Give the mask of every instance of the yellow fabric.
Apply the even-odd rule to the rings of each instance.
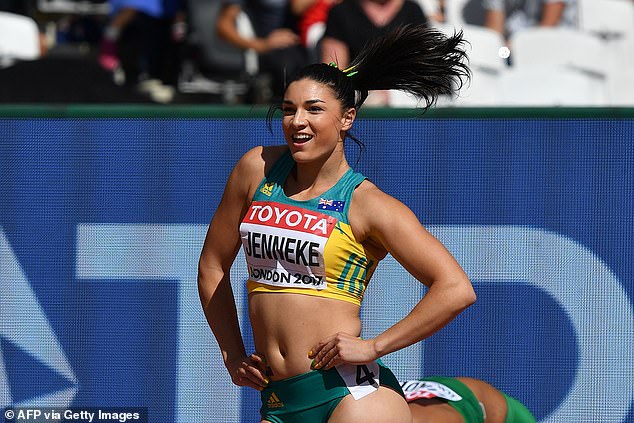
[[[323,290],[273,286],[248,280],[247,285],[248,293],[255,292],[278,292],[302,294],[341,300],[360,305],[366,288],[378,262],[354,237],[350,225],[338,221],[327,241],[324,251],[324,260],[327,284],[327,288]]]

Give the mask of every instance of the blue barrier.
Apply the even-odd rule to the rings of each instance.
[[[251,145],[280,143],[280,130],[269,133],[261,119],[114,119],[0,118],[0,407],[147,407],[152,422],[250,422],[258,419],[259,394],[232,386],[199,305],[196,288],[196,265],[205,232],[233,164]],[[405,202],[431,231],[446,244],[472,278],[479,301],[445,329],[424,342],[384,358],[400,379],[433,374],[475,376],[489,381],[524,402],[542,422],[634,422],[634,241],[634,121],[630,119],[530,119],[370,119],[357,121],[355,133],[367,145],[362,155],[353,144],[348,146],[351,163],[385,191]],[[372,279],[363,308],[365,337],[382,331],[410,310],[425,291],[388,256]],[[247,322],[244,260],[240,257],[231,271],[246,343],[251,343]]]

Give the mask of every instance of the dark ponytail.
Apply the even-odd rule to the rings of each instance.
[[[424,111],[434,105],[440,95],[454,95],[470,77],[462,31],[448,36],[436,29],[420,25],[405,25],[396,28],[368,42],[347,69],[340,69],[334,64],[313,64],[303,67],[287,82],[287,86],[298,80],[309,79],[322,83],[331,87],[344,110],[352,107],[359,109],[367,98],[369,91],[376,90],[400,90],[405,91],[424,101]],[[269,109],[267,120],[270,129],[273,115],[278,106],[274,106]]]
[[[439,95],[451,95],[457,92],[470,77],[462,31],[451,36],[447,36],[439,30],[419,25],[406,25],[395,29],[371,40],[354,59],[348,69],[353,88],[361,94],[354,105],[360,107],[371,90],[388,90],[392,89],[405,91],[424,101],[426,109],[434,105]]]

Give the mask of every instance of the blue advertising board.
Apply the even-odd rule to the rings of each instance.
[[[268,131],[262,119],[42,118],[0,120],[0,407],[146,407],[151,422],[251,422],[258,421],[259,393],[232,385],[201,309],[196,288],[197,262],[205,233],[234,162],[253,145],[282,143],[280,130]],[[530,119],[372,119],[356,121],[354,133],[366,144],[362,154],[354,144],[347,146],[351,164],[385,191],[407,204],[456,257],[474,283],[479,301],[448,326],[425,341],[383,358],[401,380],[437,374],[483,378],[526,404],[541,422],[634,422],[634,120],[622,119]],[[363,337],[378,334],[410,311],[425,289],[389,256],[379,265],[362,305]],[[246,264],[240,255],[231,272],[246,348],[252,349],[246,309]]]

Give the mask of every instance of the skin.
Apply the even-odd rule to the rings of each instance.
[[[380,28],[385,26],[391,22],[403,6],[405,0],[360,0],[359,4],[368,18],[376,27]],[[338,39],[326,36],[320,41],[322,62],[327,63],[334,61],[340,69],[346,69],[350,64],[352,59],[349,47],[346,43]],[[368,106],[384,106],[389,105],[390,99],[389,91],[372,91],[365,103]]]
[[[257,354],[247,357],[238,326],[235,303],[229,280],[229,270],[241,244],[238,227],[262,178],[284,151],[285,147],[259,148],[249,151],[238,163],[230,176],[221,202],[210,224],[199,263],[199,292],[205,315],[221,349],[224,361],[234,383],[261,389],[271,380],[280,380],[316,369],[329,369],[340,363],[363,364],[413,344],[433,334],[475,301],[475,295],[467,276],[444,246],[423,228],[414,214],[400,202],[384,193],[367,180],[353,192],[349,213],[353,234],[372,256],[383,258],[388,251],[414,276],[430,288],[409,315],[374,339],[360,339],[361,324],[358,306],[345,301],[287,293],[250,293],[249,310]],[[282,125],[287,145],[296,163],[284,186],[285,194],[292,199],[305,200],[317,197],[334,185],[349,168],[344,152],[343,141],[356,116],[355,108],[344,110],[331,88],[315,81],[304,79],[290,83],[284,96]],[[386,387],[381,388],[356,402],[350,395],[343,399],[331,416],[329,422],[411,422],[410,412],[402,397]]]
[[[562,17],[565,6],[565,2],[554,2],[545,4],[542,12],[542,16],[540,21],[539,26],[544,27],[552,27],[558,25]],[[505,35],[505,12],[502,10],[488,10],[485,16],[485,26],[494,30],[503,35]]]
[[[392,21],[404,4],[404,0],[361,0],[360,5],[370,21],[377,27],[383,27]],[[327,63],[334,61],[338,64],[339,68],[344,69],[348,67],[352,58],[347,44],[340,40],[330,37],[324,37],[321,41],[321,50],[322,62]]]
[[[319,1],[317,0],[291,0],[290,2],[291,8],[291,12],[296,16],[300,16],[313,6]],[[324,0],[325,3],[330,4],[335,4],[340,2],[340,0]]]
[[[299,36],[289,29],[283,28],[277,29],[271,32],[268,36],[263,38],[255,37],[252,38],[244,37],[240,34],[236,25],[236,19],[242,10],[240,6],[236,4],[232,4],[222,7],[217,19],[217,31],[219,36],[234,46],[243,50],[254,49],[257,53],[264,54],[273,50],[287,48],[300,43]]]
[[[137,13],[137,9],[126,7],[120,10],[111,21],[110,25],[120,30],[121,30],[130,23]]]
[[[479,401],[483,404],[486,411],[485,423],[505,423],[507,408],[506,401],[504,397],[497,389],[485,382],[477,379],[467,378],[456,378],[469,387]],[[419,399],[408,404],[413,418],[413,423],[431,423],[435,422],[450,423],[466,423],[461,415],[452,407],[444,401],[433,399]]]

